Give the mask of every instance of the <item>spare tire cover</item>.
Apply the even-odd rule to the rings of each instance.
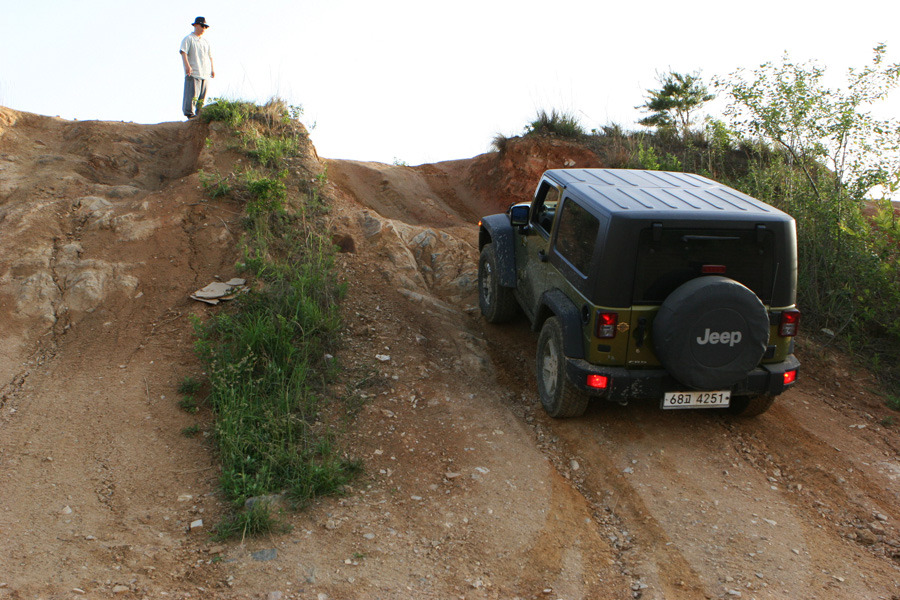
[[[677,288],[663,303],[653,323],[653,344],[658,358],[667,371],[681,383],[696,389],[726,389],[746,377],[759,363],[768,345],[769,323],[767,309],[752,291],[736,281],[720,276],[706,276],[691,280]]]

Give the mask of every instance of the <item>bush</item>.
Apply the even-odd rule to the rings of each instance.
[[[233,101],[221,98],[217,98],[210,104],[204,105],[200,112],[200,117],[204,122],[221,121],[234,128],[238,127],[247,120],[257,107],[252,103],[241,101]]]
[[[537,118],[525,127],[525,135],[555,135],[568,138],[580,138],[585,136],[586,132],[575,116],[569,113],[559,112],[554,108],[549,114],[543,109],[538,111]]]

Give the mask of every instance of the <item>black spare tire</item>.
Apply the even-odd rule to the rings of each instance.
[[[736,281],[720,276],[705,276],[688,281],[671,293],[663,303],[653,322],[653,343],[659,361],[675,379],[689,387],[697,389],[725,389],[743,379],[759,364],[768,344],[769,322],[766,308],[752,291]]]

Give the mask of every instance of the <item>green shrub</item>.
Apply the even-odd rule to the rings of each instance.
[[[193,395],[185,395],[178,403],[179,407],[186,412],[193,414],[197,413],[199,409],[199,405]]]
[[[255,159],[262,167],[280,168],[284,159],[296,155],[299,149],[299,141],[293,137],[258,135],[245,135],[244,144],[249,156]]]
[[[182,380],[178,387],[178,393],[186,395],[193,395],[198,393],[202,387],[202,383],[194,377],[188,376]]]
[[[287,174],[286,172],[279,173],[274,177],[267,176],[255,170],[247,170],[243,175],[242,180],[243,186],[249,199],[245,207],[248,217],[252,218],[265,214],[282,212],[284,208],[284,201],[287,195],[287,190],[284,180]]]
[[[221,98],[215,98],[212,104],[208,104],[203,107],[200,113],[200,117],[204,122],[221,121],[234,128],[238,127],[247,120],[257,107],[253,103],[242,101],[234,101]]]
[[[891,409],[896,411],[900,411],[900,396],[893,394],[888,394],[886,397],[886,405]]]
[[[202,169],[198,173],[200,184],[209,197],[213,199],[229,195],[232,191],[232,188],[228,181],[228,177],[220,177],[218,174],[214,175],[207,174]]]
[[[243,538],[262,534],[287,531],[288,527],[272,515],[271,507],[266,502],[260,502],[243,511],[232,513],[215,526],[213,540],[220,541],[236,537]]]
[[[569,113],[559,112],[553,108],[549,114],[544,109],[538,111],[537,118],[525,127],[525,135],[546,135],[550,134],[568,138],[580,138],[586,135],[586,132],[575,116]]]

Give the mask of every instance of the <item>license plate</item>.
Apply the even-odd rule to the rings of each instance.
[[[682,409],[699,408],[728,407],[730,404],[730,391],[700,391],[678,392],[668,392],[664,394],[662,405],[662,409]]]

